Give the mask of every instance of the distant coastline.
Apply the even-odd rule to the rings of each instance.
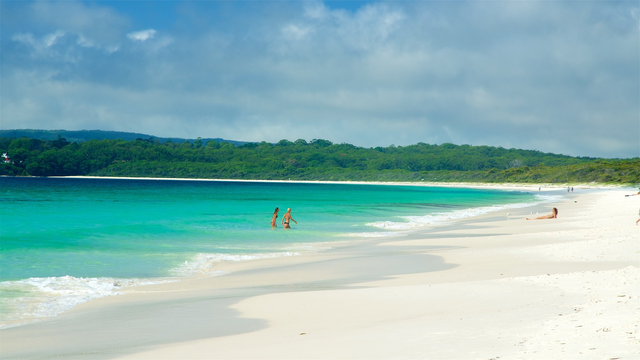
[[[575,184],[571,183],[561,184],[555,184],[505,183],[457,182],[393,182],[371,181],[331,181],[309,180],[261,180],[239,179],[220,179],[198,178],[170,178],[136,177],[118,177],[96,176],[51,176],[47,178],[99,179],[147,180],[184,181],[202,181],[225,182],[253,182],[276,183],[298,183],[321,184],[342,184],[375,185],[408,186],[441,187],[463,188],[486,189],[538,191],[540,187],[544,190],[566,190],[569,185],[576,189],[603,189],[630,188],[631,186],[625,184],[621,185],[590,183]]]
[[[178,142],[168,141],[163,142],[156,138],[127,140],[117,139],[91,139],[86,141],[72,142],[60,136],[54,140],[42,140],[26,137],[0,137],[0,175],[27,176],[92,176],[111,177],[269,180],[342,181],[421,183],[529,184],[534,187],[540,184],[640,184],[640,158],[614,159],[579,157],[529,150],[484,146],[421,143],[406,146],[360,147],[345,143],[335,144],[329,140],[315,139],[310,142],[300,139],[293,142],[284,139],[275,144],[265,142],[237,144],[211,139]]]
[[[176,143],[188,142],[193,143],[199,139],[172,137],[160,137],[152,135],[140,133],[116,131],[94,130],[65,130],[61,129],[57,130],[27,129],[9,129],[5,130],[0,130],[0,137],[19,138],[24,137],[42,140],[55,140],[59,137],[64,138],[70,142],[82,142],[92,140],[121,140],[130,141],[138,139],[150,140],[164,142],[178,142]],[[230,140],[219,138],[199,138],[203,141],[208,141],[212,140],[220,142],[227,142],[236,145],[242,145],[248,143],[247,141]]]

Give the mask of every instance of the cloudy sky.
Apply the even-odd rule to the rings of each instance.
[[[212,137],[250,141],[308,140],[320,138],[362,146],[410,145],[418,142],[505,146],[582,156],[615,157],[640,157],[640,11],[638,1],[255,1],[1,1],[0,38],[0,129],[96,129],[139,132],[157,136]]]

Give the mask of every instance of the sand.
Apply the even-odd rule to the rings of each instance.
[[[632,190],[602,189],[572,193],[559,203],[500,211],[396,238],[370,239],[331,245],[332,249],[293,257],[220,264],[228,275],[126,289],[126,294],[87,302],[53,319],[0,331],[1,358],[180,359],[579,359],[639,358],[640,354],[640,226],[636,226],[640,196],[623,197]],[[548,213],[551,206],[559,207],[559,219],[526,221],[531,212]]]

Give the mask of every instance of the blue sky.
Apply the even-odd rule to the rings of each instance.
[[[321,138],[363,146],[410,145],[418,142],[487,145],[532,149],[581,156],[640,157],[640,11],[637,1],[191,1],[0,1],[0,128],[93,129],[141,132],[157,136],[214,137],[250,141],[271,141]]]

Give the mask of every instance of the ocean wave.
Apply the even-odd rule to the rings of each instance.
[[[200,276],[204,275],[211,276],[223,275],[225,271],[218,269],[219,265],[226,261],[242,261],[262,259],[273,258],[288,256],[296,256],[301,254],[298,252],[285,251],[287,252],[265,253],[243,254],[200,253],[193,257],[191,261],[186,261],[179,267],[172,271],[175,275],[184,277],[195,276]]]
[[[297,252],[286,251],[286,252],[243,254],[200,253],[173,271],[174,277],[150,279],[128,279],[104,277],[100,278],[90,278],[67,276],[39,278],[32,278],[21,280],[0,282],[0,329],[12,327],[53,317],[82,303],[98,298],[122,294],[121,289],[126,287],[159,284],[179,281],[179,278],[194,276],[215,276],[225,274],[222,270],[215,268],[225,261],[241,261],[301,255]]]
[[[0,328],[6,328],[55,316],[81,303],[97,298],[119,294],[119,289],[123,287],[164,283],[176,280],[153,280],[106,278],[78,278],[71,276],[64,276],[60,277],[32,278],[22,280],[0,282],[0,291],[4,294],[0,298],[0,302],[4,308],[0,322]]]
[[[482,215],[492,212],[508,209],[514,209],[527,207],[559,200],[562,197],[558,195],[548,195],[536,194],[537,201],[529,203],[518,203],[487,206],[457,210],[450,212],[442,212],[420,216],[398,216],[405,221],[400,222],[392,221],[381,221],[368,223],[365,225],[387,230],[409,230],[424,227],[443,224],[443,223],[470,217]]]
[[[561,195],[551,195],[539,194],[535,194],[535,197],[540,201],[538,201],[534,203],[530,203],[528,204],[534,205],[542,203],[546,203],[560,200],[564,197]]]

